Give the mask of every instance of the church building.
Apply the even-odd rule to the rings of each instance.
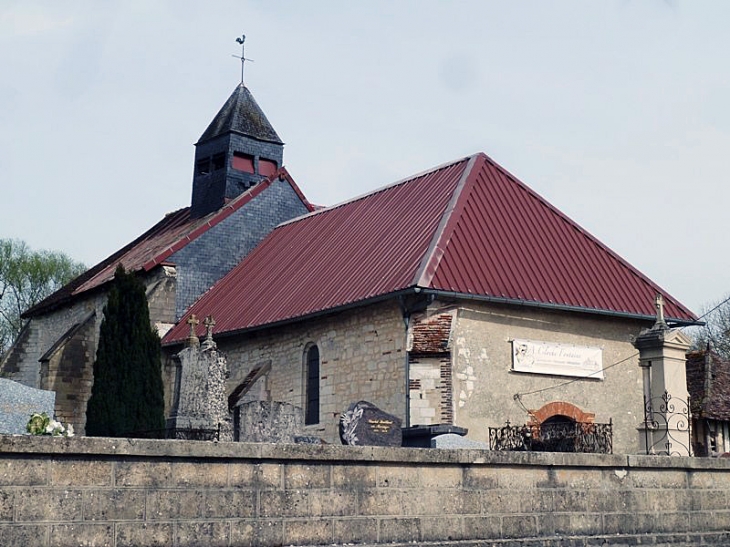
[[[236,265],[278,224],[314,210],[283,166],[283,143],[246,86],[240,83],[196,143],[191,206],[170,213],[136,239],[23,314],[27,322],[18,339],[0,364],[0,373],[5,377],[30,386],[56,392],[56,418],[73,425],[77,432],[83,433],[86,409],[93,380],[93,366],[108,285],[119,265],[140,275],[146,284],[151,320],[162,336],[206,290]]]
[[[244,84],[238,86],[196,143],[191,206],[169,214],[144,234],[23,314],[28,323],[0,366],[2,376],[56,393],[56,417],[83,432],[105,295],[117,265],[138,273],[146,284],[151,320],[162,336],[162,368],[168,417],[175,414],[175,385],[180,376],[178,355],[190,338],[205,336],[204,318],[231,371],[225,383],[230,410],[251,399],[287,403],[303,409],[305,434],[337,443],[339,415],[352,403],[365,400],[400,418],[405,426],[450,425],[468,430],[467,439],[487,442],[490,428],[511,424],[539,425],[551,423],[612,424],[614,453],[640,452],[644,383],[634,340],[655,323],[655,299],[661,294],[667,329],[696,323],[696,315],[482,152],[451,161],[346,202],[314,210],[283,165],[283,143]]]
[[[487,156],[481,152],[432,169],[344,203],[282,223],[185,314],[215,318],[214,339],[231,367],[228,391],[242,400],[251,390],[258,398],[303,407],[307,433],[337,443],[339,415],[353,402],[365,400],[402,419],[405,426],[446,424],[468,429],[468,439],[487,442],[489,428],[509,423],[530,425],[558,422],[613,425],[613,451],[634,454],[640,450],[644,386],[634,339],[655,323],[657,294],[663,297],[668,327],[694,324],[697,316]],[[172,356],[188,338],[191,326],[181,320],[163,339],[163,346]]]

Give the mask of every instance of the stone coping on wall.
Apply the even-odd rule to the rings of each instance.
[[[524,465],[607,468],[661,468],[730,470],[730,458],[702,458],[635,455],[619,455],[497,451],[470,449],[403,448],[326,445],[251,443],[113,438],[31,436],[27,435],[0,435],[0,454],[26,454],[76,456],[112,456],[209,459],[280,460],[318,462],[368,462],[489,465]]]

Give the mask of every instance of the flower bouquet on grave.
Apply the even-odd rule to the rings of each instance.
[[[26,426],[27,432],[32,435],[41,435],[56,436],[73,437],[74,435],[73,426],[69,424],[65,427],[58,421],[49,417],[44,411],[43,413],[36,413],[32,414]]]

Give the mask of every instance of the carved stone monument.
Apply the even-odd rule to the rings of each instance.
[[[386,413],[371,403],[363,400],[350,405],[341,417],[339,430],[342,443],[346,445],[369,446],[402,446],[402,436],[401,419],[391,414]]]
[[[232,440],[232,429],[226,394],[225,383],[229,372],[225,356],[217,350],[217,346],[212,338],[212,332],[215,322],[211,316],[205,319],[206,339],[201,344],[195,333],[195,327],[199,322],[194,315],[187,320],[191,327],[191,334],[188,341],[188,346],[176,355],[179,362],[177,380],[175,405],[171,417],[168,421],[168,427],[175,429],[197,429],[214,430],[220,426],[220,440]]]
[[[287,403],[267,401],[251,401],[239,405],[235,408],[237,425],[236,430],[237,441],[246,442],[293,443],[302,435],[303,427],[303,409]]]
[[[7,379],[0,379],[0,434],[26,434],[26,426],[32,413],[44,413],[50,417],[54,417],[55,392],[32,388]]]

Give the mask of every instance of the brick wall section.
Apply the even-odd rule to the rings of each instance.
[[[230,373],[228,384],[228,394],[244,382],[251,369],[270,362],[271,366],[266,385],[273,401],[284,402],[304,408],[303,391],[304,349],[310,342],[318,345],[320,356],[320,424],[305,427],[307,434],[322,436],[327,442],[339,442],[338,426],[339,416],[351,403],[366,400],[404,420],[405,414],[405,328],[398,305],[392,302],[369,306],[317,319],[266,331],[233,342],[223,337],[215,338],[220,350],[227,356]]]
[[[236,265],[278,224],[309,212],[287,181],[277,180],[262,193],[224,220],[171,256],[169,261],[177,265],[177,290],[176,319],[180,319],[185,311],[198,297]]]
[[[603,545],[727,545],[730,535],[730,460],[637,456],[507,453],[485,451],[162,441],[0,436],[0,544],[39,546],[83,545],[136,546],[167,545],[181,547],[204,545],[236,546],[325,545],[350,543],[399,544],[454,541],[453,545],[491,545],[543,547]]]

